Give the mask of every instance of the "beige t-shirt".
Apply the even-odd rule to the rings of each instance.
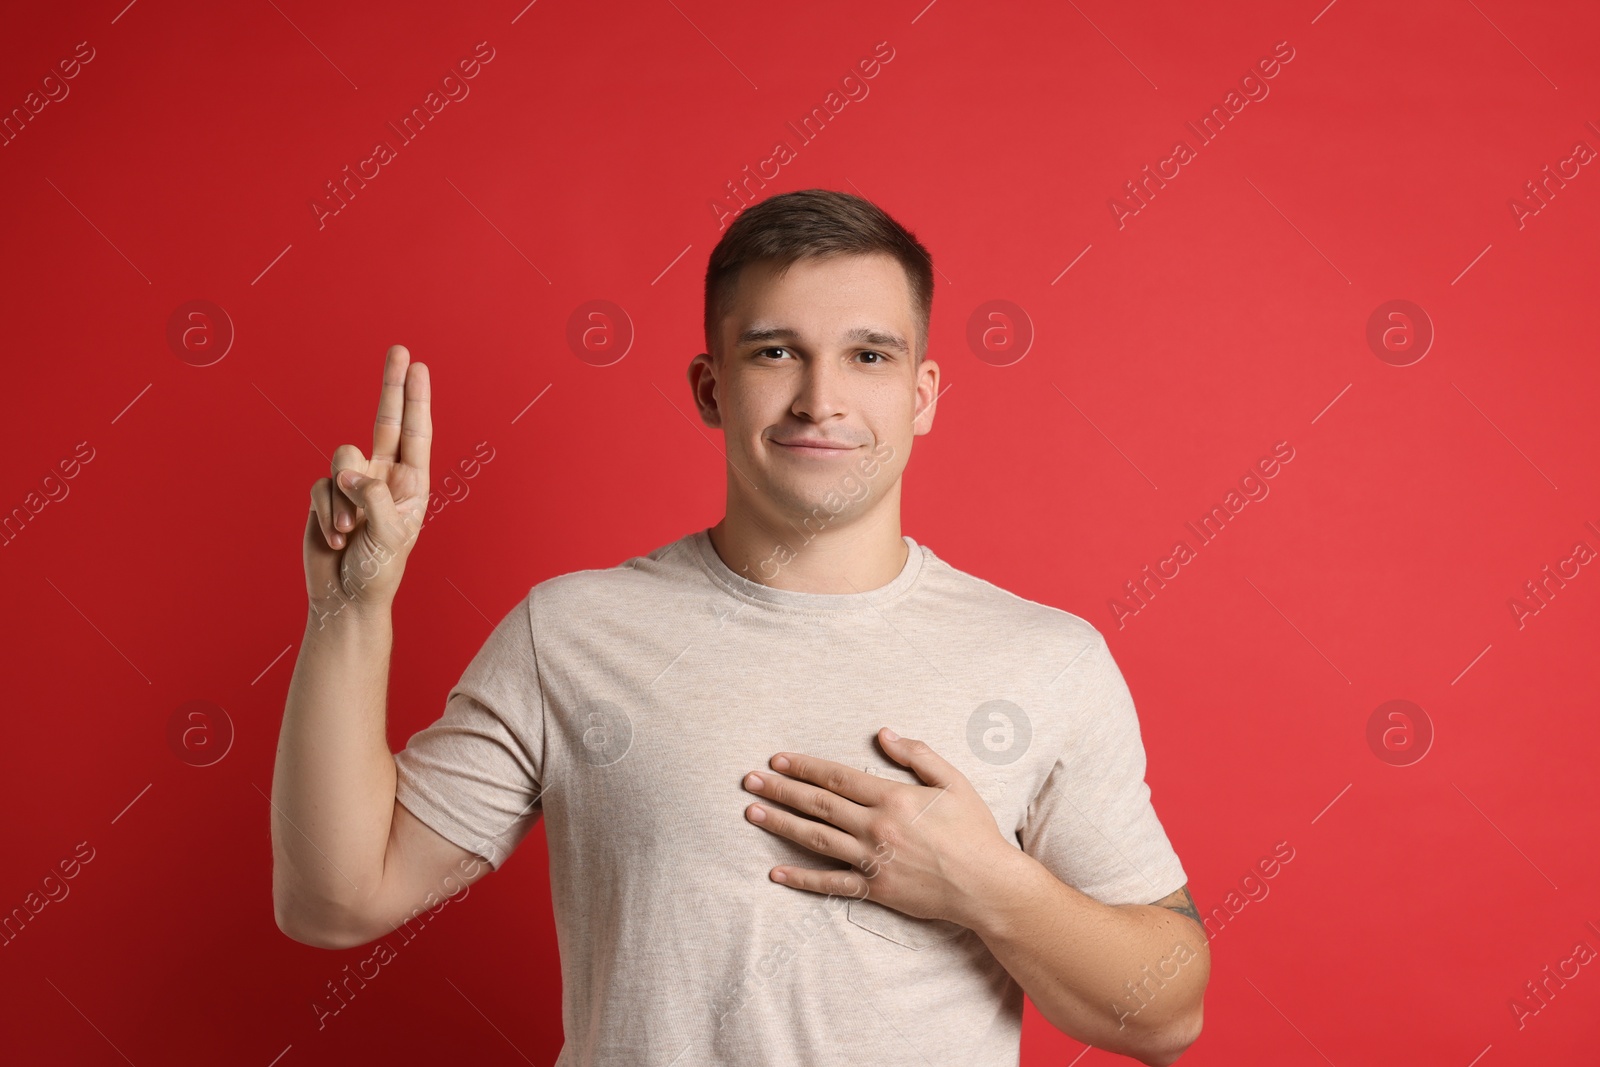
[[[743,777],[781,750],[812,754],[906,782],[920,781],[877,749],[880,726],[926,742],[966,774],[991,807],[1003,835],[1067,883],[1105,904],[1153,903],[1188,880],[1151,804],[1139,727],[1131,696],[1100,632],[1075,614],[1021,598],[951,566],[908,536],[905,568],[888,586],[849,595],[777,590],[733,572],[702,529],[620,566],[562,574],[539,583],[498,623],[450,693],[443,714],[397,753],[397,799],[441,835],[499,867],[543,814],[562,975],[563,1048],[556,1067],[840,1064],[1013,1066],[1018,1065],[1023,992],[974,932],[948,921],[914,918],[874,902],[802,891],[769,880],[775,865],[844,869],[844,862],[812,852],[747,820]]]

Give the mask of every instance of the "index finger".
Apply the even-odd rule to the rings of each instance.
[[[431,384],[427,364],[417,363],[410,367],[404,383],[404,408],[401,425],[400,456],[404,464],[426,474],[428,469],[432,433],[431,418]]]
[[[787,775],[816,785],[863,805],[878,805],[889,791],[890,780],[838,762],[791,752],[779,752],[769,761],[775,769]],[[781,759],[787,761],[785,766],[777,765]]]
[[[374,426],[372,460],[376,462],[382,460],[393,466],[398,458],[401,436],[405,384],[407,380],[408,351],[403,345],[392,345],[387,351],[383,372],[382,388]]]

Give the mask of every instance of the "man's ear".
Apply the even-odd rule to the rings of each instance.
[[[703,352],[693,357],[688,366],[687,372],[692,398],[704,424],[712,428],[721,428],[720,411],[717,406],[715,391],[717,377],[716,362],[711,354]]]
[[[916,415],[913,422],[913,436],[931,433],[939,389],[940,368],[936,362],[925,358],[916,371]]]

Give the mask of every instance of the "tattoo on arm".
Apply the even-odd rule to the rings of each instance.
[[[1204,930],[1204,924],[1198,912],[1191,894],[1186,885],[1178,890],[1164,898],[1154,903],[1154,905],[1166,908],[1187,916]]]

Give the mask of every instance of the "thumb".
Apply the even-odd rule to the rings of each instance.
[[[949,785],[953,779],[951,772],[956,769],[929,746],[919,740],[902,737],[886,726],[880,729],[879,736],[885,752],[897,762],[912,769],[927,785],[941,787]]]
[[[356,504],[365,510],[370,534],[387,548],[396,549],[403,547],[407,535],[386,480],[365,475],[353,469],[348,468],[339,472],[338,485]]]

